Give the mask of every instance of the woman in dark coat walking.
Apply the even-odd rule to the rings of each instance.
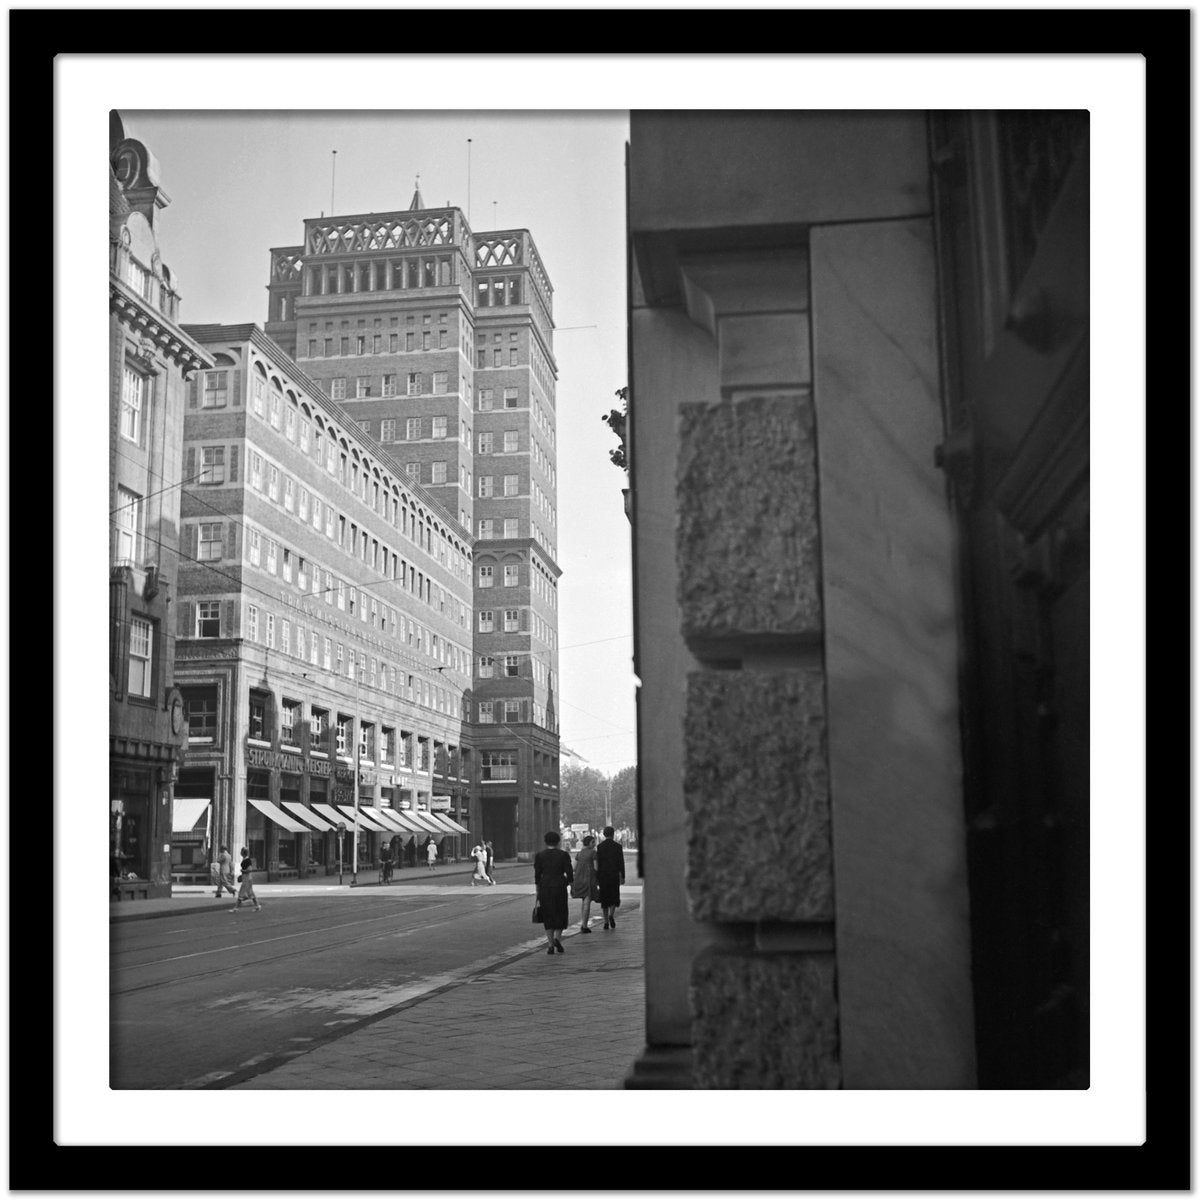
[[[625,882],[625,871],[622,845],[613,840],[615,831],[613,826],[605,826],[604,839],[596,850],[596,874],[599,887],[599,901],[604,917],[604,929],[616,929],[615,910],[620,904],[620,885]]]
[[[573,869],[570,855],[559,848],[560,834],[552,829],[543,836],[547,848],[537,853],[534,858],[535,883],[538,902],[541,908],[543,925],[547,934],[548,955],[565,952],[559,937],[569,922],[568,905],[568,888],[573,880]]]

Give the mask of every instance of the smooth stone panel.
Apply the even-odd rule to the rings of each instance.
[[[706,1089],[835,1089],[839,1087],[838,1015],[833,954],[779,955],[742,955],[711,952],[698,958],[692,969],[691,999],[694,1010],[693,1036],[695,1088]]]
[[[805,394],[756,395],[717,405],[688,404],[681,409],[677,497],[671,501],[679,514],[677,553],[680,603],[685,638],[723,638],[765,635],[817,634],[821,623],[815,447],[811,403]]]
[[[943,438],[936,348],[935,279],[930,224],[922,220],[815,229],[811,237],[815,404],[818,430],[828,732],[843,1079],[845,1088],[967,1088],[975,1084],[966,855],[960,752],[954,534],[943,475],[934,467],[934,448]]]
[[[681,616],[677,596],[674,500],[678,408],[686,400],[718,400],[716,346],[709,335],[694,325],[680,309],[634,309],[633,314],[632,484],[636,514],[634,552],[638,585],[634,613],[641,684],[638,695],[638,745],[655,749],[640,757],[641,835],[639,858],[644,874],[643,902],[646,944],[654,949],[645,966],[646,1029],[649,1046],[686,1045],[691,1038],[687,989],[692,956],[707,944],[706,932],[691,920],[684,882],[686,853],[683,791],[683,679],[696,665],[680,634]]]
[[[712,671],[693,672],[687,679],[684,795],[687,808],[687,888],[694,917],[703,921],[823,921],[832,917],[833,900],[823,684],[820,671]]]
[[[631,113],[630,170],[631,186],[629,227],[634,234],[664,230],[730,229],[912,216],[929,210],[925,113],[894,110],[842,112],[764,111],[636,112]]]

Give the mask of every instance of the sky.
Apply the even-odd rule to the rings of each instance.
[[[180,288],[183,324],[266,322],[269,248],[301,244],[304,218],[407,209],[417,181],[427,207],[460,206],[474,229],[529,228],[554,288],[558,472],[560,739],[562,746],[607,775],[635,762],[630,529],[623,507],[624,473],[608,460],[618,441],[600,417],[619,402],[613,394],[626,383],[624,145],[628,135],[627,112],[172,111],[162,112],[120,109],[127,135],[141,139],[159,163],[161,182],[172,202],[160,215],[159,247]]]

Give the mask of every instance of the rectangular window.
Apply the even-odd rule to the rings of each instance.
[[[418,416],[406,419],[406,440],[419,440],[421,436],[421,420]]]
[[[478,569],[478,586],[481,588],[491,588],[494,583],[494,568],[489,565],[481,565]]]
[[[505,388],[503,392],[504,409],[514,409],[518,407],[518,388]]]
[[[481,610],[478,615],[479,619],[479,632],[492,632],[494,628],[494,615],[492,610]]]
[[[410,462],[406,464],[406,473],[409,478],[418,482],[420,481],[420,463],[416,462]]]
[[[251,479],[251,485],[257,490],[261,491],[263,484],[263,461],[260,455],[252,451],[250,455]]]
[[[501,348],[495,348],[493,352],[493,359],[492,366],[497,369],[503,365],[503,356]]]
[[[480,724],[489,724],[494,723],[493,710],[493,703],[481,701],[478,706],[478,720]]]
[[[494,389],[480,389],[478,396],[478,407],[479,411],[490,411],[493,409],[494,397]]]
[[[287,511],[293,511],[295,502],[295,487],[293,479],[288,475],[284,480],[284,506]]]
[[[381,756],[383,764],[395,765],[396,741],[396,732],[394,728],[383,726],[381,730]],[[383,674],[386,681],[386,668]]]
[[[383,419],[381,423],[380,436],[380,440],[385,443],[395,442],[395,437],[396,423],[395,419]]]
[[[225,470],[224,447],[205,446],[201,448],[201,471],[199,479],[199,484],[219,484],[225,481]]]
[[[202,404],[204,408],[221,408],[226,406],[228,398],[227,371],[222,370],[218,371],[210,371],[205,374],[204,390]]]
[[[518,449],[518,433],[514,430],[504,431],[503,438],[503,451],[506,453],[515,453]]]
[[[345,400],[347,391],[346,387],[347,383],[346,378],[342,377],[331,380],[331,397],[334,399]]]
[[[448,373],[444,371],[436,371],[432,373],[432,390],[433,394],[447,394],[447,387]]]
[[[518,586],[518,565],[504,565],[504,587],[514,587]]]
[[[221,560],[223,553],[223,534],[224,526],[222,522],[200,523],[199,528],[197,561],[212,561]]]
[[[407,373],[407,393],[410,397],[421,393],[421,373]]]
[[[270,400],[270,423],[274,428],[278,429],[280,425],[282,401],[281,395],[273,391]]]
[[[494,522],[491,518],[479,519],[479,536],[480,540],[488,540],[495,537],[494,528]]]
[[[504,518],[504,527],[503,537],[507,539],[513,539],[518,537],[518,520],[515,518]]]
[[[291,624],[289,620],[285,618],[281,619],[280,640],[280,648],[286,654],[291,654]]]
[[[514,496],[518,494],[518,475],[504,475],[504,490],[503,494],[506,496]]]
[[[281,707],[281,742],[290,745],[298,745],[299,704],[294,701],[283,699]]]
[[[258,637],[258,610],[256,606],[252,605],[247,605],[246,634],[247,640],[257,643]]]
[[[249,529],[246,534],[246,544],[248,557],[251,565],[259,566],[261,563],[261,535],[257,530]]]
[[[141,563],[142,545],[142,497],[126,488],[118,486],[117,495],[115,562],[121,564],[137,564]]]
[[[269,740],[269,728],[267,718],[268,697],[266,693],[251,691],[249,703],[249,739],[260,741]]]
[[[482,498],[487,498],[493,496],[494,477],[490,475],[478,476],[478,495]]]
[[[336,751],[339,757],[348,757],[350,717],[344,714],[338,714],[336,724]]]
[[[504,703],[505,707],[504,712],[504,719],[505,723],[519,723],[520,719],[520,702],[517,700],[506,700]]]
[[[266,561],[268,571],[272,574],[277,573],[277,560],[278,544],[272,539],[268,538],[266,544]]]
[[[253,382],[252,393],[252,405],[253,411],[257,416],[262,417],[264,413],[265,391],[266,384],[262,378],[255,377]]]
[[[489,454],[493,452],[493,434],[489,432],[484,433],[482,432],[477,435],[477,452],[483,454]]]
[[[296,412],[290,407],[285,410],[285,435],[289,441],[295,441],[296,423]]]
[[[373,724],[365,722],[360,722],[359,754],[361,759],[365,759],[370,763],[375,763],[375,729]]]
[[[482,751],[481,756],[481,780],[487,781],[498,780],[513,780],[517,778],[517,764],[515,751]]]
[[[300,425],[300,431],[299,444],[302,451],[308,452],[310,443],[310,422],[301,418]]]
[[[395,396],[397,393],[397,378],[395,374],[385,374],[382,378],[382,396]]]
[[[481,678],[492,678],[494,674],[494,658],[490,656],[481,656],[478,661],[478,676]]]
[[[149,621],[136,617],[131,620],[129,662],[128,691],[131,696],[148,697],[152,695],[152,669],[153,627]]]
[[[370,393],[370,377],[355,377],[355,397],[360,398],[369,397]]]
[[[444,416],[434,416],[432,419],[432,429],[431,436],[435,439],[444,439],[447,435],[447,418]]]
[[[279,486],[279,469],[272,465],[269,468],[269,480],[268,493],[271,500],[278,500]]]
[[[268,648],[275,648],[275,619],[273,613],[265,613],[265,640]]]
[[[504,610],[504,632],[519,632],[519,610]]]
[[[220,638],[220,601],[199,601],[196,606],[196,637],[201,638]]]
[[[515,677],[519,676],[519,656],[515,655],[505,655],[503,661],[505,677]]]
[[[141,444],[143,404],[146,379],[138,372],[126,367],[123,372],[122,389],[122,404],[120,430],[122,436],[135,443]]]
[[[188,741],[205,742],[215,741],[217,729],[217,709],[218,695],[216,687],[207,687],[184,690],[184,709],[188,727]]]
[[[435,484],[444,484],[446,481],[446,473],[447,463],[443,461],[432,462],[432,473],[431,482]]]
[[[317,753],[328,753],[329,711],[314,707],[311,709],[310,728],[310,748]]]

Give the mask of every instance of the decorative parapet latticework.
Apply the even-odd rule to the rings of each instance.
[[[307,223],[304,253],[314,255],[347,254],[417,247],[454,245],[454,210],[423,213],[414,217],[397,214],[388,214],[380,218],[372,217],[344,219],[340,221],[313,221]]]
[[[302,280],[303,257],[303,246],[277,248],[271,250],[271,278],[273,282],[282,283],[298,283]]]
[[[516,265],[522,262],[522,250],[520,237],[493,237],[482,239],[476,239],[475,260],[476,267],[486,267]]]

